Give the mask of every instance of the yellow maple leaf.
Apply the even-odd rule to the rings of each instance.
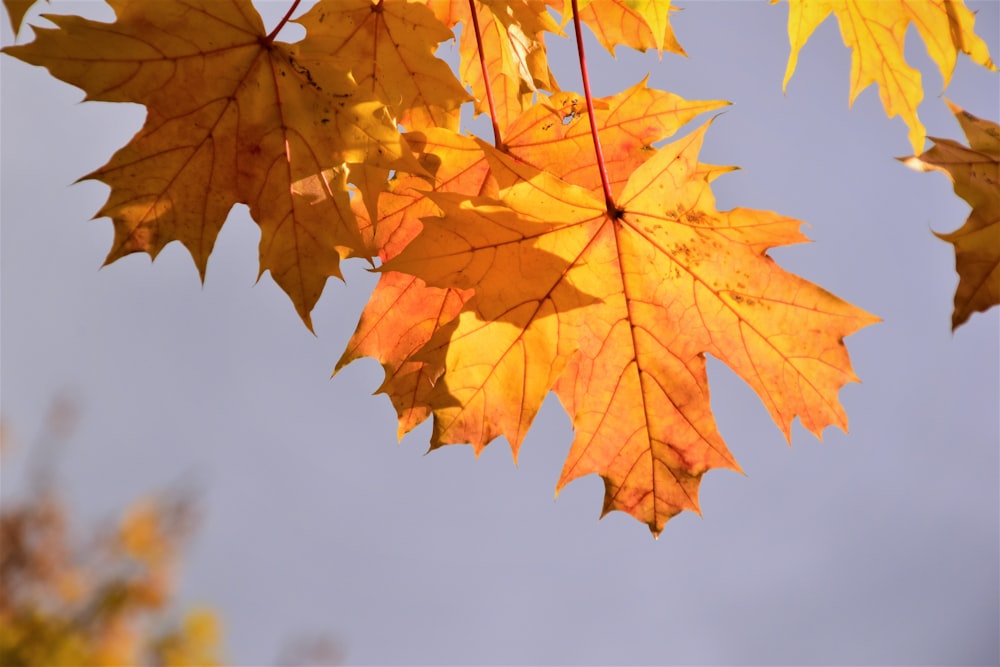
[[[307,47],[321,57],[337,58],[344,70],[350,70],[358,86],[386,104],[400,123],[410,130],[438,127],[458,130],[459,108],[469,98],[446,62],[433,55],[438,43],[454,37],[427,7],[415,1],[395,0],[323,0],[296,22],[306,26],[310,38]]]
[[[218,233],[233,203],[245,203],[261,229],[260,264],[290,296],[300,316],[311,329],[310,314],[329,276],[340,276],[340,257],[361,252],[365,247],[352,212],[347,189],[347,163],[365,163],[384,170],[409,167],[399,133],[382,102],[359,89],[351,74],[313,43],[313,36],[293,45],[273,41],[249,0],[194,0],[185,3],[109,1],[118,19],[110,24],[69,16],[49,16],[56,29],[37,29],[34,43],[3,49],[6,53],[49,69],[54,76],[86,90],[88,100],[141,103],[147,107],[147,119],[141,131],[103,167],[88,175],[111,186],[110,198],[97,215],[112,217],[116,233],[107,263],[138,250],[155,257],[166,244],[177,239],[189,249],[202,276]]]
[[[415,274],[431,285],[476,289],[462,313],[427,345],[428,352],[438,349],[445,369],[431,397],[435,418],[432,446],[469,441],[479,450],[502,433],[516,450],[548,389],[554,389],[572,418],[576,436],[557,487],[591,472],[602,476],[606,486],[605,511],[626,510],[658,534],[668,519],[684,509],[698,511],[697,488],[701,476],[712,467],[739,468],[716,429],[709,402],[704,354],[709,353],[726,363],[756,391],[787,438],[794,417],[818,436],[828,424],[845,428],[848,420],[836,396],[842,385],[855,379],[842,338],[878,319],[779,267],[765,254],[769,248],[804,241],[799,221],[768,212],[740,209],[718,212],[708,183],[721,172],[696,162],[705,127],[663,149],[636,170],[620,194],[620,213],[611,216],[602,197],[484,147],[501,189],[498,199],[435,195],[444,217],[425,220],[425,230],[385,268]]]
[[[791,49],[783,85],[786,89],[796,68],[799,52],[816,28],[831,14],[837,17],[845,45],[852,49],[852,64],[850,98],[851,105],[860,92],[873,82],[877,83],[884,108],[889,117],[901,116],[909,128],[909,138],[915,152],[921,152],[924,147],[926,132],[917,115],[917,108],[923,97],[922,77],[919,71],[909,65],[904,58],[904,43],[907,30],[912,23],[921,35],[929,55],[939,68],[946,88],[950,80],[959,52],[967,54],[973,61],[992,70],[996,69],[990,57],[987,45],[974,31],[975,15],[959,0],[788,0],[790,8],[788,30]]]
[[[425,228],[417,238],[383,268],[415,274],[432,286],[477,290],[457,318],[439,328],[417,356],[445,369],[427,399],[435,412],[431,448],[453,443],[472,443],[477,454],[493,439],[503,434],[510,442],[515,460],[523,437],[565,362],[559,328],[564,311],[593,301],[570,283],[558,280],[565,267],[558,252],[568,252],[583,240],[552,236],[553,223],[535,216],[527,218],[491,198],[470,198],[460,194],[429,194],[444,212],[444,219],[424,219]],[[542,215],[559,214],[556,209],[541,207],[536,210]],[[533,242],[544,238],[560,247]]]
[[[973,208],[962,228],[938,236],[954,245],[959,283],[955,293],[952,320],[953,330],[968,320],[972,313],[985,311],[1000,303],[1000,125],[978,118],[949,101],[949,106],[961,125],[969,143],[967,147],[953,140],[932,137],[935,146],[918,156],[903,159],[907,165],[921,171],[937,170],[946,173],[953,182],[955,192]]]
[[[543,0],[477,0],[475,8],[497,116],[495,120],[501,130],[530,105],[537,90],[559,90],[555,78],[549,69],[544,38],[544,32],[561,33],[559,26],[549,14]],[[488,113],[489,109],[472,14],[467,0],[435,1],[424,0],[443,24],[451,28],[459,23],[463,24],[459,45],[460,62],[459,71],[463,82],[470,87],[475,98],[475,114]]]
[[[674,34],[669,22],[669,14],[676,9],[671,6],[671,0],[580,0],[578,4],[580,21],[590,27],[601,44],[614,56],[616,45],[623,44],[642,52],[648,49],[655,49],[662,54],[664,50],[682,55],[686,55]],[[565,22],[572,18],[572,0],[564,0],[562,11]]]

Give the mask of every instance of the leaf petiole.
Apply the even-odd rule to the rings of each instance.
[[[578,0],[572,0],[572,6],[574,26],[582,79],[590,127],[607,208],[608,214],[612,219],[620,219],[621,211],[614,202],[596,123],[595,113],[590,86],[582,35],[581,22],[579,18]]]
[[[500,129],[497,120],[497,116],[490,78],[488,72],[476,5],[476,0],[469,0],[469,5],[472,22],[477,44],[479,56],[489,110],[490,117],[494,135],[494,144],[496,148],[502,149],[502,141]]]

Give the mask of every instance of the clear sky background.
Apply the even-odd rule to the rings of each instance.
[[[996,664],[1000,659],[1000,515],[1000,335],[997,310],[977,315],[954,335],[949,329],[955,278],[952,248],[930,233],[958,228],[969,212],[944,175],[915,173],[891,158],[910,154],[904,123],[885,118],[874,87],[847,110],[850,58],[833,21],[823,24],[806,47],[786,97],[780,91],[787,54],[787,6],[760,2],[683,2],[672,23],[689,59],[620,51],[615,62],[588,40],[597,95],[614,93],[652,73],[650,84],[695,99],[728,99],[735,104],[711,127],[702,159],[743,168],[715,182],[719,206],[770,209],[805,220],[814,243],[773,252],[783,266],[885,319],[846,340],[861,380],[840,392],[850,418],[850,435],[828,428],[821,443],[796,424],[790,449],[755,395],[721,363],[709,362],[712,402],[723,435],[747,474],[709,472],[701,488],[703,518],[687,513],[670,522],[658,542],[633,518],[615,513],[599,522],[603,486],[596,476],[574,482],[553,502],[553,489],[572,438],[568,417],[550,396],[513,466],[506,443],[496,442],[476,461],[470,447],[449,447],[426,456],[427,424],[396,445],[394,413],[386,397],[369,395],[382,380],[378,363],[364,360],[328,379],[375,280],[359,261],[346,265],[347,287],[332,279],[314,314],[316,337],[303,328],[289,301],[266,275],[256,287],[258,229],[238,206],[220,235],[203,287],[185,249],[174,243],[153,263],[136,254],[98,271],[113,238],[110,220],[87,221],[108,196],[104,185],[72,181],[99,166],[141,126],[140,108],[79,102],[82,92],[8,57],[0,58],[2,82],[2,330],[2,412],[18,443],[31,443],[55,394],[67,394],[79,402],[82,421],[58,465],[67,495],[84,522],[111,516],[141,495],[192,478],[202,490],[203,525],[184,561],[181,601],[215,605],[224,617],[229,655],[236,664],[271,664],[289,640],[311,633],[336,640],[349,664],[506,663],[585,664]],[[1000,78],[961,58],[947,96],[973,113],[996,121],[1000,115]],[[923,70],[927,99],[919,111],[931,135],[965,140],[939,95],[941,78],[911,31],[907,56]],[[995,61],[1000,53],[1000,2],[971,2]],[[3,501],[23,488],[24,447],[3,462]],[[577,68],[565,55],[555,59],[557,78],[566,90],[580,90]],[[51,6],[109,16],[105,7],[83,2]],[[285,11],[286,3],[261,3],[269,26]],[[569,55],[571,41],[552,39],[552,50]]]

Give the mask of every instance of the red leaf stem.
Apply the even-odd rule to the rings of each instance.
[[[286,13],[273,30],[266,36],[265,41],[268,44],[272,43],[275,39],[277,35],[284,26],[290,19],[292,15],[295,11],[301,0],[294,0]]]
[[[475,0],[469,0],[469,4],[478,50],[489,110],[494,136],[494,144],[496,148],[501,149],[502,145],[501,133],[496,119],[497,117],[494,99],[490,80],[487,67]]]
[[[572,0],[572,6],[575,34],[579,57],[580,66],[591,132],[608,213],[614,219],[620,218],[620,212],[614,201],[611,189],[597,127],[585,56],[581,25],[579,17],[578,0]]]

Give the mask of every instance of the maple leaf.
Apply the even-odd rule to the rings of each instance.
[[[774,264],[767,250],[804,241],[798,220],[750,209],[716,210],[710,182],[731,169],[697,162],[705,127],[662,149],[653,147],[698,114],[724,106],[722,101],[689,101],[641,83],[600,101],[560,92],[547,64],[543,33],[561,31],[548,12],[559,0],[323,0],[298,20],[308,36],[294,45],[273,41],[280,27],[267,35],[249,0],[180,0],[169,4],[109,0],[118,19],[111,24],[60,16],[29,45],[5,50],[87,91],[87,99],[145,104],[146,125],[108,164],[89,175],[112,187],[101,214],[113,218],[116,239],[107,261],[138,250],[153,256],[175,239],[190,249],[202,278],[218,231],[234,203],[246,203],[261,229],[261,264],[289,294],[305,323],[326,282],[346,256],[379,256],[382,276],[335,371],[361,356],[375,357],[386,371],[381,388],[396,408],[400,436],[433,414],[432,448],[467,441],[479,452],[497,436],[508,439],[515,457],[548,391],[556,391],[577,433],[556,489],[586,474],[599,474],[605,481],[604,511],[625,510],[659,533],[670,516],[698,508],[699,479],[712,468],[740,469],[716,428],[709,401],[705,354],[720,358],[753,387],[786,437],[795,418],[819,437],[827,425],[848,426],[836,394],[855,378],[842,339],[877,319]],[[963,4],[938,0],[919,6],[900,0],[875,8],[848,0],[790,0],[794,26],[786,86],[801,47],[819,22],[835,12],[856,61],[851,99],[874,79],[914,130],[921,85],[902,61],[901,41],[910,22],[917,22],[947,80],[959,49],[992,67]],[[683,53],[669,25],[670,0],[568,0],[612,55],[617,44]],[[469,96],[434,51],[462,23],[460,74],[484,111],[489,87],[498,95],[492,111],[497,148],[456,133],[460,108]],[[967,225],[953,235],[971,257],[981,251]],[[557,91],[532,106],[539,90]]]
[[[604,164],[614,192],[618,192],[635,169],[655,154],[653,144],[671,136],[682,126],[698,115],[728,105],[725,101],[689,101],[669,92],[647,88],[647,76],[641,82],[615,95],[594,100],[596,122],[605,145]],[[594,191],[601,189],[600,173],[595,155],[583,96],[572,92],[561,92],[530,108],[511,125],[505,134],[504,144],[511,154],[540,170],[547,171],[569,182]]]
[[[410,130],[432,127],[442,127],[457,130],[461,105],[468,100],[468,96],[446,63],[433,55],[438,43],[453,38],[452,32],[442,24],[428,8],[416,2],[375,0],[323,0],[297,21],[306,27],[311,40],[300,48],[314,50],[319,56],[336,58],[344,69],[350,70],[358,86],[386,104],[400,123]]]
[[[476,5],[476,17],[495,103],[496,122],[502,130],[526,108],[532,104],[535,92],[540,89],[552,91],[559,90],[555,78],[548,67],[544,36],[545,32],[561,33],[559,26],[548,13],[545,3],[541,0],[477,0]],[[468,0],[453,0],[449,2],[425,0],[441,22],[449,28],[463,24],[459,47],[460,60],[459,69],[461,78],[471,89],[475,97],[475,114],[489,112],[485,81],[483,76],[473,19]]]
[[[415,276],[384,270],[365,307],[356,329],[333,373],[362,356],[375,357],[382,365],[386,376],[378,391],[389,397],[397,412],[400,438],[429,416],[428,396],[442,369],[440,365],[412,358],[438,330],[456,317],[472,293],[467,290],[431,287]],[[379,195],[377,225],[367,219],[367,206],[360,196],[352,202],[364,233],[384,263],[398,254],[422,228],[420,218],[436,215],[440,209],[423,193],[433,186],[421,176],[403,176],[392,181],[389,190]],[[443,192],[489,192],[489,167],[475,140],[440,128],[430,128],[425,131],[408,133],[406,137],[427,173],[432,174],[436,191]]]
[[[873,82],[877,83],[885,111],[889,117],[901,116],[909,128],[909,138],[915,152],[923,151],[926,132],[917,115],[917,108],[923,97],[921,73],[906,62],[904,56],[905,35],[911,23],[916,26],[927,48],[928,54],[938,66],[946,88],[950,80],[959,52],[965,53],[975,62],[992,70],[996,70],[985,43],[974,31],[975,15],[959,0],[789,0],[790,7],[788,29],[791,48],[783,85],[786,89],[796,67],[799,52],[816,28],[831,14],[837,17],[845,45],[852,49],[852,65],[850,99],[851,105],[860,92]]]
[[[249,0],[138,3],[109,0],[118,20],[110,24],[69,16],[48,16],[57,29],[36,28],[35,42],[7,48],[3,51],[30,63],[47,67],[53,75],[86,91],[88,100],[141,103],[147,107],[147,120],[139,133],[102,168],[86,176],[111,186],[110,198],[97,214],[114,220],[115,236],[107,263],[139,250],[155,257],[168,242],[178,240],[189,249],[202,276],[219,231],[234,203],[246,203],[261,229],[260,264],[291,298],[302,320],[311,328],[309,315],[329,276],[340,276],[339,260],[365,248],[350,206],[346,163],[365,163],[381,169],[412,168],[404,153],[404,145],[382,102],[365,94],[335,58],[314,47],[312,36],[294,45],[274,42]]]
[[[378,391],[387,394],[398,412],[400,438],[429,415],[433,384],[440,375],[450,334],[437,332],[450,324],[470,298],[471,292],[429,287],[415,277],[385,270],[362,315],[356,331],[337,365],[337,370],[361,356],[372,356],[384,366],[385,379]],[[595,101],[596,119],[609,146],[606,158],[613,183],[624,184],[631,172],[655,153],[650,145],[671,135],[694,116],[727,104],[719,101],[688,101],[670,93],[646,88],[646,79],[621,93]],[[505,147],[519,159],[589,189],[600,190],[599,174],[581,97],[573,93],[557,93],[530,108],[509,126]],[[439,130],[411,134],[406,137],[428,172],[435,174],[435,192],[495,195],[495,185],[490,185],[488,164],[477,142]],[[423,195],[429,185],[422,178],[411,176],[395,180],[389,192],[381,194],[371,245],[380,249],[383,262],[392,258],[420,231],[422,218],[440,213],[433,199]],[[366,208],[356,199],[353,204],[360,220],[366,217]],[[440,386],[436,394],[446,393]]]
[[[668,519],[684,509],[698,511],[697,486],[706,470],[722,467],[740,469],[718,433],[710,408],[704,355],[709,352],[727,364],[754,388],[787,438],[794,416],[818,436],[828,424],[846,428],[846,417],[836,395],[842,385],[855,379],[842,338],[877,319],[816,286],[779,268],[766,253],[768,248],[805,241],[797,220],[755,210],[716,211],[709,183],[720,171],[697,164],[697,155],[706,126],[663,149],[636,170],[620,194],[621,213],[611,217],[601,197],[483,146],[501,188],[499,200],[435,196],[444,217],[424,220],[425,230],[384,268],[416,274],[430,285],[475,288],[475,297],[450,327],[448,344],[440,346],[445,370],[435,387],[433,445],[470,441],[478,450],[502,433],[516,450],[548,389],[554,389],[572,418],[576,435],[557,488],[585,474],[601,474],[606,488],[604,511],[626,510],[658,534]]]
[[[567,239],[556,239],[558,247],[532,243],[552,230],[554,222],[537,217],[524,218],[493,198],[450,194],[428,194],[443,211],[444,219],[424,219],[425,227],[418,237],[382,269],[416,273],[429,284],[475,290],[475,296],[468,301],[458,317],[437,330],[417,356],[445,369],[427,399],[435,415],[431,449],[456,442],[471,442],[477,454],[496,436],[506,435],[516,460],[519,447],[542,401],[565,362],[566,354],[558,349],[567,342],[559,336],[560,313],[595,301],[572,284],[558,279],[566,266],[557,253],[568,251]],[[559,211],[544,205],[535,210],[542,216]]]
[[[671,5],[671,0],[582,0],[578,3],[580,20],[590,27],[599,42],[614,56],[616,45],[625,45],[644,53],[648,49],[656,49],[661,55],[664,50],[682,55],[686,55],[674,34],[669,22],[669,13],[675,9]],[[572,17],[571,0],[564,0],[562,13],[567,21]]]
[[[31,7],[35,4],[36,0],[2,0],[9,19],[13,31],[16,35],[19,31],[25,16]]]
[[[954,245],[959,283],[955,293],[952,330],[966,322],[973,312],[984,311],[1000,303],[1000,125],[978,118],[949,101],[949,106],[963,129],[969,144],[968,148],[953,140],[932,137],[933,147],[921,155],[902,159],[907,165],[921,171],[937,170],[946,173],[953,182],[955,192],[973,208],[964,225],[955,231],[936,235]]]

